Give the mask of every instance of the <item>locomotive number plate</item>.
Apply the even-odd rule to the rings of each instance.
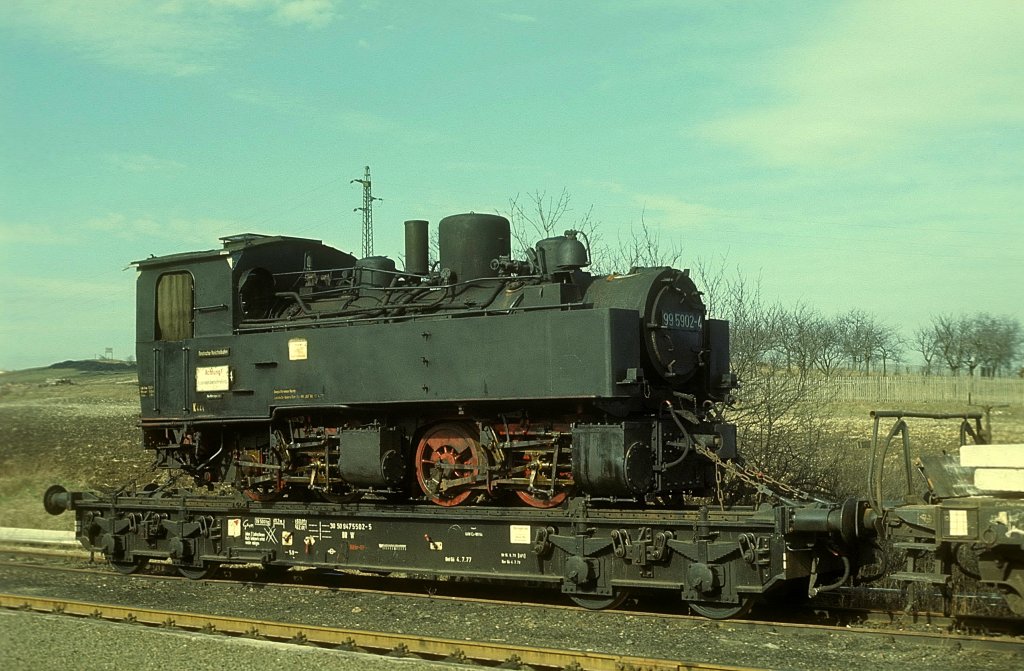
[[[698,314],[666,311],[662,313],[662,326],[671,329],[696,331],[701,329],[703,320],[702,316]]]

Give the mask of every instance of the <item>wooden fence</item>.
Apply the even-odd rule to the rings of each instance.
[[[858,401],[884,403],[917,402],[957,402],[987,405],[1024,405],[1024,379],[1016,378],[947,377],[941,376],[910,376],[862,377],[839,377],[823,383],[821,391],[823,401]]]

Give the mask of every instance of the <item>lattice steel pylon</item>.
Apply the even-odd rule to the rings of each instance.
[[[363,215],[362,248],[362,256],[365,258],[373,255],[373,235],[372,212],[372,202],[382,200],[373,196],[372,192],[369,166],[365,166],[364,179],[353,179],[350,183],[361,183],[363,187],[363,206],[355,209],[352,211],[362,211]]]

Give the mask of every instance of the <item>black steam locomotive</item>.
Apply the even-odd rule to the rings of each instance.
[[[138,261],[138,362],[143,440],[158,465],[195,481],[186,489],[176,479],[102,495],[50,487],[43,504],[53,514],[74,509],[81,544],[103,552],[114,569],[131,574],[152,559],[167,560],[185,577],[203,578],[222,564],[255,562],[271,567],[312,566],[512,580],[552,586],[589,609],[613,606],[635,589],[674,594],[698,613],[719,618],[746,613],[757,600],[795,585],[812,594],[836,588],[856,575],[864,539],[873,535],[873,517],[865,502],[783,502],[759,507],[708,505],[707,495],[721,502],[717,476],[737,462],[735,428],[720,416],[738,382],[730,372],[728,323],[708,318],[700,293],[687,272],[665,267],[633,269],[621,276],[588,274],[589,251],[577,231],[539,241],[522,259],[511,258],[509,221],[494,215],[462,214],[439,222],[439,262],[429,265],[427,222],[406,221],[405,270],[383,256],[359,259],[313,240],[245,234],[224,239],[222,249]]]
[[[443,506],[513,497],[538,508],[557,506],[575,493],[598,499],[629,499],[669,505],[688,495],[706,495],[714,482],[714,465],[694,448],[703,447],[725,460],[735,458],[735,429],[717,413],[737,383],[729,369],[729,323],[708,318],[700,293],[687,272],[666,267],[640,268],[623,275],[594,276],[585,271],[590,253],[575,230],[540,241],[521,261],[511,257],[509,220],[491,214],[460,214],[439,223],[439,262],[428,265],[428,222],[406,221],[405,271],[386,257],[357,258],[314,240],[246,234],[223,238],[223,249],[139,260],[137,343],[144,443],[163,467],[185,471],[201,484],[232,483],[251,498],[347,501],[369,494],[393,499],[425,497]]]

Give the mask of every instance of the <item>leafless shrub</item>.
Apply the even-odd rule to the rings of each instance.
[[[622,272],[626,272],[633,268],[665,266],[677,266],[682,256],[682,248],[677,244],[668,244],[664,242],[660,231],[647,223],[642,212],[640,222],[637,226],[630,225],[627,233],[618,235],[618,244],[613,248],[604,250],[600,266]]]
[[[581,232],[587,243],[592,259],[590,271],[600,273],[605,266],[607,259],[607,253],[603,248],[601,231],[597,222],[592,219],[593,206],[576,215],[571,205],[571,194],[564,188],[557,196],[551,196],[545,191],[538,190],[525,195],[518,194],[510,199],[507,213],[502,213],[510,220],[512,238],[514,245],[514,253],[522,255],[539,240],[559,235],[569,229]]]

